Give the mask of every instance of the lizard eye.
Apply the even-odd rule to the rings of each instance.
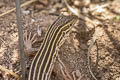
[[[72,23],[69,25],[72,26]]]

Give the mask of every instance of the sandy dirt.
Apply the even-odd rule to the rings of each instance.
[[[98,80],[120,80],[120,27],[120,4],[119,0],[107,0],[103,1],[97,0],[92,0],[92,2],[88,3],[88,4],[82,0],[81,1],[77,0],[72,0],[68,2],[72,7],[73,7],[80,11],[85,15],[89,17],[96,26],[94,26],[90,23],[86,21],[80,19],[74,26],[70,34],[67,38],[64,43],[60,48],[59,54],[60,58],[65,65],[70,75],[73,77],[72,72],[75,71],[79,71],[79,73],[76,73],[76,80],[81,76],[81,80],[94,80],[89,71],[88,66],[88,49],[92,40],[94,32],[97,30],[96,39],[96,41],[90,52],[90,64],[92,73],[93,73]],[[21,9],[22,13],[22,20],[24,33],[27,29],[28,33],[32,32],[32,35],[37,34],[37,32],[38,26],[41,30],[41,36],[37,35],[36,38],[37,40],[33,45],[34,48],[39,48],[42,42],[48,27],[56,20],[58,16],[52,15],[50,15],[50,13],[61,14],[59,13],[70,15],[71,13],[65,5],[61,0],[44,0],[46,1],[38,0],[41,2],[37,2],[24,7]],[[15,11],[13,12],[8,14],[4,16],[0,17],[0,65],[10,70],[21,76],[20,60],[19,56],[18,39],[18,31],[16,21],[16,16]],[[14,0],[0,0],[0,14],[1,14],[15,7],[15,3]],[[60,68],[57,61],[56,62],[51,76],[51,80],[64,80],[64,78],[62,74],[61,73]],[[0,80],[16,80],[18,79],[8,73],[1,70],[0,71]],[[31,63],[31,62],[34,56],[30,56],[26,55],[25,59],[27,72],[28,74]],[[20,0],[22,4],[28,0]],[[105,5],[104,6],[106,7],[99,7],[101,6]],[[34,55],[37,52],[33,52]]]

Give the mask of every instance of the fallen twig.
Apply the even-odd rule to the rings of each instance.
[[[22,80],[20,76],[17,74],[7,69],[2,66],[0,66],[0,70],[7,72],[16,78],[19,78],[17,79]]]
[[[0,17],[1,17],[12,12],[16,10],[16,8],[14,8],[12,9],[7,11],[1,14],[0,13]],[[38,0],[31,0],[29,1],[28,1],[20,5],[22,6],[19,7],[23,7],[28,5]]]

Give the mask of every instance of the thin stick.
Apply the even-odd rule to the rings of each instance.
[[[7,11],[1,14],[0,13],[0,17],[1,17],[12,12],[16,10],[16,8],[14,8],[12,9]],[[31,0],[29,1],[28,1],[22,4],[20,7],[23,7],[28,5],[38,0]]]
[[[23,31],[21,19],[20,10],[20,0],[16,0],[16,12],[17,20],[18,30],[19,42],[20,56],[20,62],[22,70],[22,76],[23,80],[26,80],[26,75],[25,77],[26,73],[26,69],[25,60],[24,48],[23,35]]]
[[[20,76],[17,74],[7,69],[2,66],[0,66],[0,70],[7,72],[13,76],[19,79],[20,80],[22,80]]]

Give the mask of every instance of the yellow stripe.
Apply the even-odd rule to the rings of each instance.
[[[53,63],[56,59],[56,57],[58,53],[56,53],[56,47],[58,48],[60,42],[61,44],[62,39],[61,38],[65,37],[62,35],[70,30],[68,29],[71,29],[73,24],[77,21],[77,17],[75,16],[60,16],[49,28],[46,35],[44,40],[40,48],[32,62],[32,66],[31,64],[29,75],[28,80],[49,80],[49,78],[51,74],[52,69],[54,65],[53,64],[55,63]],[[44,70],[43,71],[43,73],[41,73],[42,71],[40,70]],[[49,44],[46,43],[49,41]],[[37,64],[40,62],[40,65]],[[42,57],[42,55],[44,55],[43,58]],[[47,68],[48,66],[48,70],[47,72]],[[42,59],[41,61],[40,58],[42,58]],[[43,52],[44,50],[45,52],[45,53]],[[51,38],[50,40],[48,39]],[[49,66],[47,65],[50,64]],[[41,74],[42,76],[39,75]],[[50,47],[51,45],[51,49]],[[50,61],[51,59],[51,63]],[[32,72],[33,70],[33,74]],[[48,50],[45,50],[46,49]],[[47,56],[48,55],[50,56]],[[48,61],[45,61],[46,60]],[[36,65],[33,65],[34,64]],[[43,66],[43,69],[42,68]],[[31,77],[32,76],[34,77]]]
[[[49,29],[50,30],[55,27],[53,27],[54,24],[49,27],[45,36],[46,37],[47,37],[46,40],[44,40],[41,46],[33,60],[30,68],[29,76],[28,80],[30,80],[31,75],[33,74],[33,76],[34,78],[35,72],[34,74],[30,72],[32,71],[32,68],[34,66],[33,63],[35,60],[38,54],[39,55],[40,53],[40,57],[42,55],[42,51],[43,51],[46,44],[46,42],[49,36],[46,36],[48,35],[46,34],[50,35],[50,34],[47,34],[50,33]],[[43,46],[43,50],[40,52],[42,46]],[[56,19],[59,20],[59,19],[60,18]],[[53,30],[52,29],[52,31],[53,31]],[[45,43],[45,44],[44,45],[44,43]],[[36,69],[35,70],[36,72]]]
[[[53,57],[55,56],[55,54],[57,55],[57,53],[54,52],[54,53],[51,53],[53,49],[53,46],[52,45],[51,51],[48,58],[46,65],[43,72],[43,75],[45,75],[46,67],[47,67],[49,61],[52,54],[53,54]],[[70,23],[69,23],[63,26],[56,35],[55,39],[54,39],[53,45],[55,45],[55,42],[58,37],[57,37],[59,33],[63,30],[65,27],[68,26]],[[40,76],[38,76],[38,80]],[[43,80],[43,76],[42,76],[42,80]],[[61,36],[62,36],[62,33]],[[52,59],[53,59],[53,58]],[[55,60],[55,59],[54,59]]]

